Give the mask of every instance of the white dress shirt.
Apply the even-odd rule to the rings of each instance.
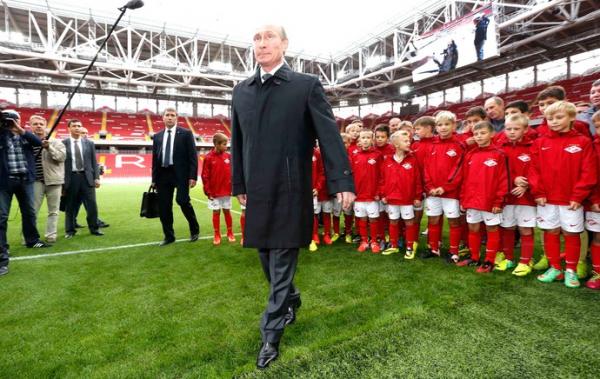
[[[171,128],[165,128],[162,144],[161,165],[162,167],[164,160],[164,155],[166,151],[167,142],[169,135],[168,131],[171,130],[170,145],[170,157],[168,157],[169,161],[168,165],[173,165],[173,163],[174,141],[177,127],[176,125]]]
[[[285,63],[285,61],[283,59],[280,64],[279,64],[270,71],[268,72],[264,70],[263,69],[261,66],[260,70],[261,82],[264,83],[265,79],[264,81],[263,77],[265,74],[269,74],[274,75]]]
[[[77,168],[76,165],[76,160],[75,155],[74,157],[76,151],[75,148],[75,141],[78,141],[80,151],[81,155],[82,164],[85,166],[84,162],[83,143],[83,139],[81,138],[76,139],[72,137],[70,139],[70,146],[72,154],[72,171],[74,172],[83,171],[84,167]]]

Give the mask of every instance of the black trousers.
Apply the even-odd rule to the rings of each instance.
[[[65,199],[66,203],[65,210],[65,232],[68,234],[76,232],[75,224],[76,211],[77,213],[79,201],[82,201],[86,203],[86,218],[89,229],[92,232],[98,231],[98,225],[97,220],[98,216],[95,187],[88,184],[84,172],[78,173],[68,173],[71,177],[69,186],[66,190]]]
[[[159,201],[159,215],[163,230],[164,236],[166,240],[171,240],[175,239],[175,235],[173,227],[173,194],[177,188],[176,201],[179,206],[189,225],[190,235],[199,234],[199,226],[191,201],[189,194],[189,188],[188,183],[177,183],[175,171],[173,167],[169,168],[160,168],[156,185]]]
[[[259,258],[266,278],[270,285],[270,292],[267,306],[260,322],[260,328],[263,342],[278,343],[283,334],[285,323],[285,318],[289,306],[293,306],[299,303],[300,299],[300,293],[293,283],[294,276],[296,271],[299,249],[259,249]]]

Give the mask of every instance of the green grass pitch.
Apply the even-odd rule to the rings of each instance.
[[[508,272],[479,276],[470,268],[457,268],[439,260],[404,261],[400,255],[384,256],[356,252],[354,246],[340,242],[312,253],[302,250],[296,280],[304,298],[297,323],[288,328],[283,338],[280,359],[264,372],[255,370],[255,359],[260,343],[258,324],[268,291],[255,251],[225,242],[214,248],[209,238],[195,243],[181,242],[162,248],[146,246],[107,250],[101,248],[161,241],[160,221],[139,218],[139,207],[144,185],[106,185],[97,192],[101,218],[111,224],[104,237],[93,237],[84,229],[72,240],[62,239],[64,213],[61,217],[60,240],[52,249],[31,250],[20,245],[20,221],[13,205],[9,229],[12,257],[95,249],[86,253],[29,260],[12,260],[9,275],[0,278],[0,378],[208,378],[212,377],[277,378],[362,378],[455,377],[508,378],[598,377],[600,365],[600,295],[587,289],[569,290],[560,283],[545,285],[537,282],[534,277],[516,278]],[[194,201],[204,237],[212,236],[211,217],[205,203]],[[179,208],[175,209],[177,238],[190,237]],[[197,199],[205,199],[197,187],[191,195]],[[45,210],[41,211],[40,226],[45,224]],[[234,223],[239,231],[239,216],[234,213]],[[84,224],[84,211],[78,220]]]

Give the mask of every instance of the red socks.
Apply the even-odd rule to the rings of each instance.
[[[439,251],[440,242],[441,236],[441,224],[429,224],[428,227],[428,242],[430,246],[431,249],[435,251]]]
[[[381,212],[379,217],[378,228],[378,238],[382,239],[382,241],[385,237],[385,232],[389,223],[389,219],[387,213],[385,212]]]
[[[497,252],[499,248],[500,242],[500,230],[492,231],[491,232],[488,228],[487,235],[488,238],[486,248],[486,261],[490,263],[494,264]]]
[[[241,235],[242,240],[244,238],[245,228],[245,213],[242,213],[240,217]]]
[[[368,240],[368,235],[367,220],[365,219],[361,219],[357,218],[356,221],[358,225],[359,233],[361,238],[361,242],[367,242]]]
[[[564,235],[565,243],[566,269],[576,270],[580,255],[581,245],[581,238],[579,234],[573,235]]]
[[[327,213],[323,212],[323,223],[324,235],[329,236],[331,236],[331,213]]]
[[[232,219],[230,211],[225,209],[223,210],[224,218],[226,223],[227,231],[228,234],[232,234]]]
[[[478,230],[477,232],[469,231],[469,236],[468,240],[469,244],[469,248],[471,255],[471,259],[475,261],[479,261],[480,257],[481,238],[481,234]]]
[[[333,229],[334,233],[339,235],[340,233],[340,217],[336,216],[333,216]]]
[[[346,215],[344,216],[345,228],[345,234],[347,235],[351,235],[352,233],[352,228],[354,220],[354,216],[352,215]]]
[[[529,263],[533,256],[534,248],[534,234],[529,235],[525,235],[521,234],[521,250],[520,263],[527,264]]]
[[[544,248],[546,256],[548,259],[551,266],[557,269],[561,270],[560,247],[560,234],[552,234],[548,232],[544,232]]]
[[[449,235],[449,242],[450,244],[449,249],[449,253],[455,255],[459,254],[458,253],[459,247],[462,231],[462,227],[460,226],[450,226]]]
[[[593,270],[597,273],[600,273],[600,245],[598,245],[594,243],[592,243],[591,248],[591,257]]]
[[[318,216],[316,215],[314,215],[313,220],[313,239],[315,239],[315,236],[318,236]],[[317,238],[318,240],[318,237]]]
[[[410,225],[406,224],[406,245],[407,247],[412,249],[413,245],[418,239],[418,233],[419,231],[418,224],[414,224]]]
[[[514,256],[515,234],[515,230],[507,229],[502,228],[501,231],[503,250],[506,259],[513,260]]]
[[[215,235],[220,235],[220,212],[215,212],[217,211],[213,212],[212,220],[214,232]]]
[[[377,241],[379,229],[380,220],[376,219],[370,219],[369,221],[370,225],[370,229],[371,241],[372,243]]]
[[[399,226],[397,222],[390,222],[389,228],[390,242],[390,243],[392,247],[396,247],[398,246],[399,232]]]

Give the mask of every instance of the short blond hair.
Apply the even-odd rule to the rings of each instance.
[[[506,119],[505,123],[515,123],[522,126],[527,127],[528,127],[529,123],[529,118],[526,116],[522,114],[515,114],[510,116]]]
[[[347,125],[345,129],[345,132],[348,133],[352,130],[356,129],[360,129],[362,128],[362,124],[361,122],[359,126],[359,123],[352,123],[348,125]]]
[[[228,140],[227,136],[225,134],[218,132],[214,134],[213,139],[213,145],[215,145],[219,144],[223,142],[227,142]]]
[[[409,133],[403,130],[400,130],[395,132],[391,135],[390,140],[394,145],[395,141],[402,137],[410,138]]]
[[[362,128],[359,133],[359,136],[363,134],[368,133],[372,136],[374,135],[374,134],[373,130],[366,128]]]
[[[577,110],[574,104],[566,101],[558,101],[548,106],[544,111],[544,116],[546,117],[551,116],[558,112],[565,112],[570,118],[575,118],[577,114]]]
[[[439,111],[435,116],[435,120],[436,124],[441,122],[444,121],[449,121],[453,123],[456,123],[457,118],[455,114],[449,111]]]
[[[37,119],[40,120],[41,120],[45,123],[43,124],[47,124],[47,122],[45,118],[39,115],[33,114],[35,115],[33,115],[29,118],[29,122],[30,122]]]

